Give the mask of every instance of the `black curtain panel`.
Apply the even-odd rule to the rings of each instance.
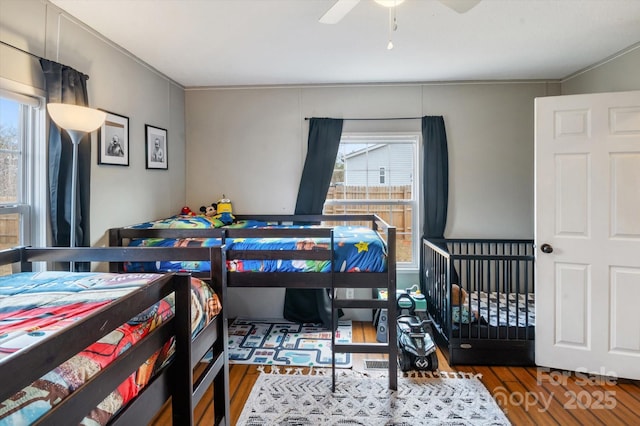
[[[443,239],[446,225],[448,204],[448,155],[447,140],[444,120],[442,116],[424,116],[422,120],[422,132],[424,147],[423,170],[424,225],[423,230],[423,238],[428,238]],[[451,274],[452,282],[458,282],[456,269],[451,265]],[[421,272],[421,287],[424,292],[424,286],[422,282],[423,276]]]
[[[422,132],[424,147],[423,176],[424,218],[423,238],[444,238],[447,217],[448,197],[448,159],[447,140],[444,121],[442,116],[424,116],[422,120]]]
[[[48,145],[48,171],[50,218],[53,246],[69,246],[70,241],[72,166],[72,145],[71,140],[67,132],[60,129],[51,121],[49,126]],[[63,103],[84,106],[88,106],[87,83],[88,76],[81,73],[68,66],[44,59],[40,59],[40,63],[45,76],[47,103]],[[86,135],[78,146],[78,172],[76,208],[77,229],[75,230],[77,246],[90,246],[89,228],[91,149],[90,137]],[[87,264],[78,264],[78,269],[87,268]]]
[[[341,138],[343,123],[343,119],[321,118],[311,118],[309,126],[308,148],[299,188],[295,210],[295,214],[321,214],[329,187]]]
[[[308,148],[299,189],[295,210],[295,214],[321,214],[329,187],[341,138],[343,123],[343,119],[319,118],[311,118],[309,126]],[[322,323],[324,327],[331,328],[331,301],[328,292],[323,289],[286,289],[283,316],[290,321],[306,323]],[[333,326],[337,327],[337,320]]]

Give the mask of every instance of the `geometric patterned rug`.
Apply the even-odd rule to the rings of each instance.
[[[281,319],[272,319],[266,320],[237,318],[228,328],[228,350],[230,363],[311,367],[331,367],[331,331],[317,324],[300,324]],[[351,320],[339,320],[335,338],[337,343],[349,344],[352,340],[352,325]],[[336,368],[351,368],[352,364],[351,354],[345,353],[336,353]]]
[[[418,377],[398,377],[398,391],[388,390],[388,377],[366,377],[361,373],[341,370],[336,378],[336,391],[331,393],[331,372],[319,375],[260,374],[245,405],[238,422],[237,426],[288,425],[307,426],[324,425],[364,425],[368,426],[399,425],[413,426],[422,425],[511,425],[508,420],[484,385],[476,378]]]

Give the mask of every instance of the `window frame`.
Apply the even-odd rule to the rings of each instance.
[[[47,220],[46,151],[46,111],[45,104],[46,94],[40,89],[0,77],[0,97],[26,105],[28,109],[20,114],[18,119],[21,120],[18,137],[21,143],[21,154],[20,187],[17,202],[0,204],[0,215],[17,214],[21,215],[20,233],[19,237],[21,245],[45,246],[47,238]],[[34,269],[39,270],[42,265],[35,265]]]
[[[411,224],[411,231],[413,259],[412,262],[405,262],[397,261],[397,270],[415,271],[419,269],[420,237],[420,192],[421,185],[416,177],[420,175],[420,163],[422,144],[422,136],[420,132],[400,132],[343,132],[340,143],[346,140],[350,143],[366,143],[370,144],[385,143],[410,143],[414,145],[414,157],[412,163],[413,168],[412,173],[412,198],[399,200],[353,199],[349,199],[325,200],[324,205],[406,205],[411,206],[413,212]],[[389,185],[387,178],[385,183],[380,185]]]

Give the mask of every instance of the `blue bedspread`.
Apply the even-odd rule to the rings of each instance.
[[[387,260],[386,244],[377,232],[365,226],[335,226],[334,231],[334,271],[339,272],[382,272],[386,270]],[[301,226],[297,225],[273,225],[262,222],[250,220],[237,222],[227,227],[234,228],[249,228],[256,229],[256,238],[227,239],[226,244],[232,250],[312,250],[316,247],[328,247],[330,240],[321,238],[261,238],[258,230],[269,228],[312,228],[316,225]],[[331,269],[328,261],[296,260],[250,260],[232,259],[226,264],[231,272],[327,272]],[[129,246],[164,247],[203,247],[220,246],[221,240],[217,238],[198,238],[168,239],[150,238],[132,240]],[[203,216],[176,216],[166,219],[132,226],[132,228],[153,228],[192,229],[218,227]],[[127,271],[194,271],[206,272],[210,271],[210,262],[174,262],[164,261],[155,263],[132,263],[127,266]]]

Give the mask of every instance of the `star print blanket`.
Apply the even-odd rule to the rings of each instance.
[[[334,270],[338,272],[382,272],[386,270],[386,244],[377,232],[365,226],[335,226],[334,231],[334,251],[335,255]],[[259,230],[271,228],[292,228],[292,225],[274,225],[252,220],[234,223],[231,227],[252,228],[257,230],[256,238],[235,239],[226,241],[228,248],[236,250],[312,250],[329,247],[329,239],[317,238],[259,238]],[[331,269],[328,261],[264,259],[266,260],[231,260],[227,266],[231,272],[327,272]],[[167,261],[154,263],[129,263],[126,270],[130,272],[151,271],[196,271],[205,272],[210,270],[210,264],[206,262],[176,262]],[[203,246],[207,247],[220,245],[220,238],[201,238],[167,239],[152,238],[148,239],[133,239],[129,246],[196,247]],[[204,228],[209,226],[203,220],[195,221],[193,216],[176,216],[171,219],[165,219],[133,226],[133,228]],[[185,226],[181,225],[182,221],[189,221]],[[313,228],[314,224],[303,227]],[[295,228],[304,228],[296,224]]]

